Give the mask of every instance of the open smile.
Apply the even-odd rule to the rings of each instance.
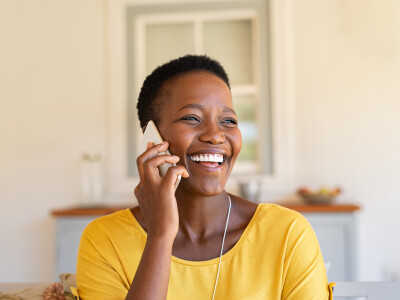
[[[223,154],[209,153],[200,154],[196,154],[190,155],[190,160],[194,162],[198,165],[204,168],[204,169],[212,171],[213,170],[218,170],[223,165],[226,160],[226,158]]]

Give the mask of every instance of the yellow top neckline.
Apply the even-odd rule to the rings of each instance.
[[[245,229],[241,236],[235,245],[228,251],[222,255],[221,262],[228,259],[236,253],[244,242],[252,227],[256,220],[260,210],[261,210],[262,205],[258,204],[256,210],[253,215],[249,223]],[[214,264],[218,264],[219,260],[219,257],[214,258],[209,260],[201,261],[193,261],[182,259],[172,255],[172,261],[180,264],[192,266],[205,266]],[[142,227],[133,215],[128,207],[125,211],[133,223],[133,224],[146,239],[147,237],[147,233]]]

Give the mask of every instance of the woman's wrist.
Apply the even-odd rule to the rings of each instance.
[[[162,225],[158,224],[154,226],[150,226],[150,223],[147,229],[147,239],[149,240],[153,240],[158,243],[173,243],[177,234],[179,229],[177,225],[170,225],[172,224]]]
[[[148,235],[146,243],[146,246],[153,246],[160,247],[163,249],[171,249],[172,252],[172,247],[174,242],[175,236],[174,236],[170,234],[169,235],[165,234],[161,235],[159,234],[155,234],[153,235]]]

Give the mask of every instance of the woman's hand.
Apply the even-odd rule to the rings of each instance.
[[[179,175],[185,178],[189,176],[187,170],[182,166],[173,166],[169,168],[164,178],[160,176],[158,167],[165,163],[175,164],[179,161],[179,157],[172,155],[157,155],[161,152],[168,150],[168,142],[164,142],[157,145],[149,143],[149,146],[145,152],[137,158],[137,164],[140,180],[140,182],[135,189],[135,194],[141,210],[146,222],[148,238],[151,239],[165,238],[173,242],[178,231],[179,225],[179,218],[175,193],[175,183]]]

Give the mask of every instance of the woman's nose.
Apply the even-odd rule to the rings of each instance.
[[[207,142],[213,144],[220,144],[225,142],[225,136],[223,132],[219,127],[218,124],[208,124],[202,128],[204,129],[199,137],[199,140],[203,142]]]

